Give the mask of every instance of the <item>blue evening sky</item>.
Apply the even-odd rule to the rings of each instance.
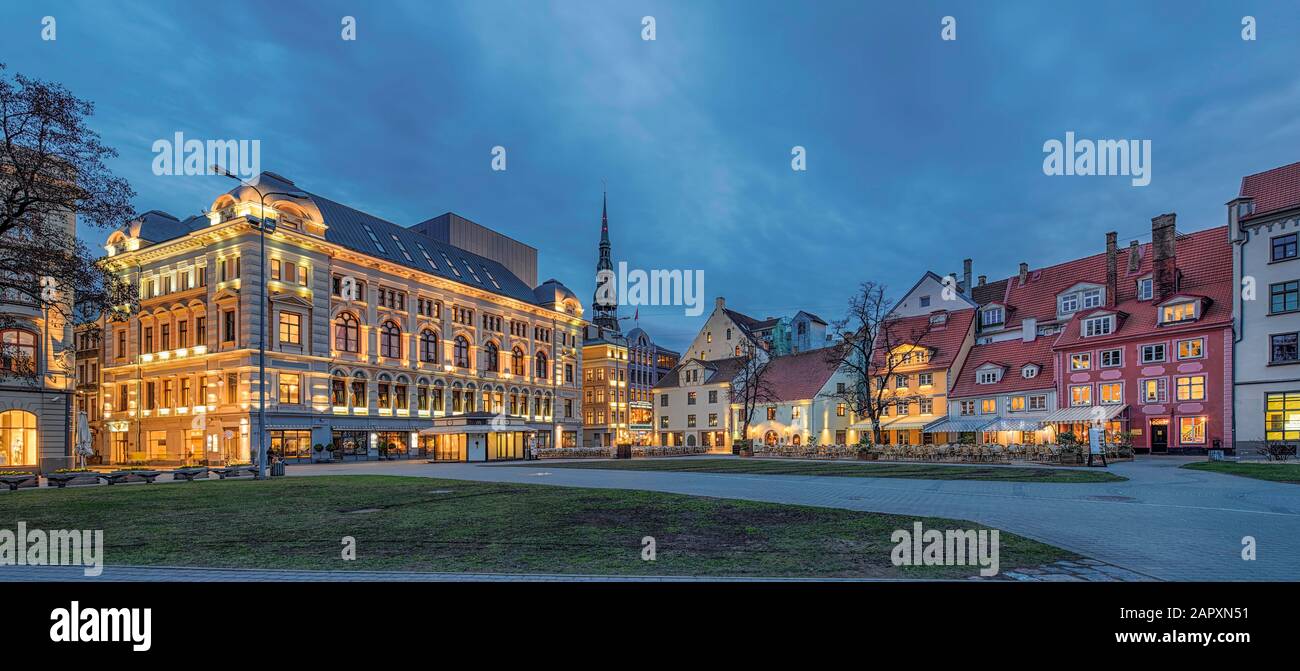
[[[963,257],[974,257],[976,275],[1008,276],[1022,260],[1036,267],[1102,250],[1106,230],[1118,230],[1121,244],[1148,234],[1151,216],[1175,210],[1184,231],[1222,225],[1241,176],[1300,160],[1299,9],[1295,3],[1159,2],[664,2],[330,1],[308,2],[132,2],[7,0],[0,8],[0,59],[13,72],[60,82],[98,106],[92,124],[121,155],[111,167],[134,185],[139,210],[163,209],[181,217],[198,212],[232,184],[218,177],[153,176],[151,145],[179,131],[194,139],[260,139],[262,168],[289,176],[301,186],[404,225],[450,210],[540,248],[540,278],[558,277],[589,303],[593,291],[602,178],[608,182],[614,257],[638,269],[703,269],[708,312],[716,295],[757,318],[809,310],[834,320],[860,280],[873,279],[905,292],[924,270],[959,271]],[[1081,138],[1151,139],[1152,183],[1135,189],[1126,177],[1045,176],[1042,145],[1071,131]],[[685,319],[680,306],[640,308],[641,324],[668,347],[683,348],[704,318]],[[1258,20],[1258,40],[1242,41],[1241,19],[1248,13]],[[791,147],[807,147],[807,172],[791,171]],[[942,16],[957,18],[957,41],[940,40]],[[506,147],[508,170],[492,172],[490,149]],[[339,39],[344,15],[357,19],[357,41]],[[57,41],[41,41],[41,19],[57,19]],[[642,16],[656,18],[657,40],[642,41]],[[82,231],[99,242],[106,232]]]

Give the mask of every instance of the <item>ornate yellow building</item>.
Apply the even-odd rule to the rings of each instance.
[[[139,287],[140,310],[127,321],[103,324],[100,441],[97,449],[107,463],[248,462],[256,454],[258,432],[265,429],[271,451],[288,460],[424,457],[449,460],[522,458],[527,447],[575,444],[581,427],[581,368],[582,306],[573,293],[556,280],[536,283],[536,250],[450,213],[406,228],[306,191],[274,173],[264,173],[216,199],[207,213],[182,221],[159,211],[150,212],[107,239],[108,264]],[[430,432],[434,419],[455,414],[495,418],[515,436],[478,451],[466,433]],[[266,427],[258,427],[259,333],[265,337]],[[265,239],[265,261],[261,260],[259,220],[263,215],[276,223]],[[262,287],[267,291],[265,314],[260,309]]]

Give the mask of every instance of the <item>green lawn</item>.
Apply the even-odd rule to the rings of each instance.
[[[8,527],[24,520],[29,529],[104,529],[106,564],[275,568],[664,575],[832,576],[954,578],[976,575],[978,566],[894,567],[890,561],[891,533],[921,520],[927,529],[984,529],[969,522],[637,491],[591,489],[382,476],[313,476],[257,481],[218,481],[0,493],[0,516]],[[1000,534],[1000,564],[1003,570],[1076,558],[1072,553],[1008,533]],[[357,561],[341,561],[342,537],[356,538]],[[656,538],[657,561],[641,560],[643,536]]]
[[[1247,463],[1225,462],[1207,462],[1186,463],[1182,468],[1228,474],[1263,480],[1300,484],[1300,464],[1294,463]]]
[[[599,461],[546,463],[546,468],[571,468],[755,474],[928,479],[953,480],[991,480],[1016,482],[1083,483],[1116,482],[1128,479],[1103,470],[1085,470],[998,466],[971,466],[913,463],[823,462],[747,458],[741,459],[727,459],[691,458],[685,459],[604,460]],[[526,467],[536,468],[536,463]]]

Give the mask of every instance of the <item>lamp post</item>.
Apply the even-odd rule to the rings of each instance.
[[[302,198],[306,196],[305,192],[263,191],[256,186],[245,181],[221,166],[213,164],[211,168],[212,172],[235,180],[257,192],[260,196],[258,225],[260,242],[259,257],[259,312],[261,320],[258,339],[259,390],[258,409],[258,470],[257,479],[264,479],[268,476],[266,471],[267,449],[267,433],[265,425],[266,391],[265,355],[266,351],[265,339],[267,328],[267,282],[265,241],[269,221],[265,214],[265,197],[272,195],[279,195],[294,198]]]

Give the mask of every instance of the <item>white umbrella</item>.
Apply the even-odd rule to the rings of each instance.
[[[76,430],[76,454],[82,458],[82,464],[84,465],[85,459],[95,454],[92,443],[92,437],[85,411],[78,413],[78,420]]]

